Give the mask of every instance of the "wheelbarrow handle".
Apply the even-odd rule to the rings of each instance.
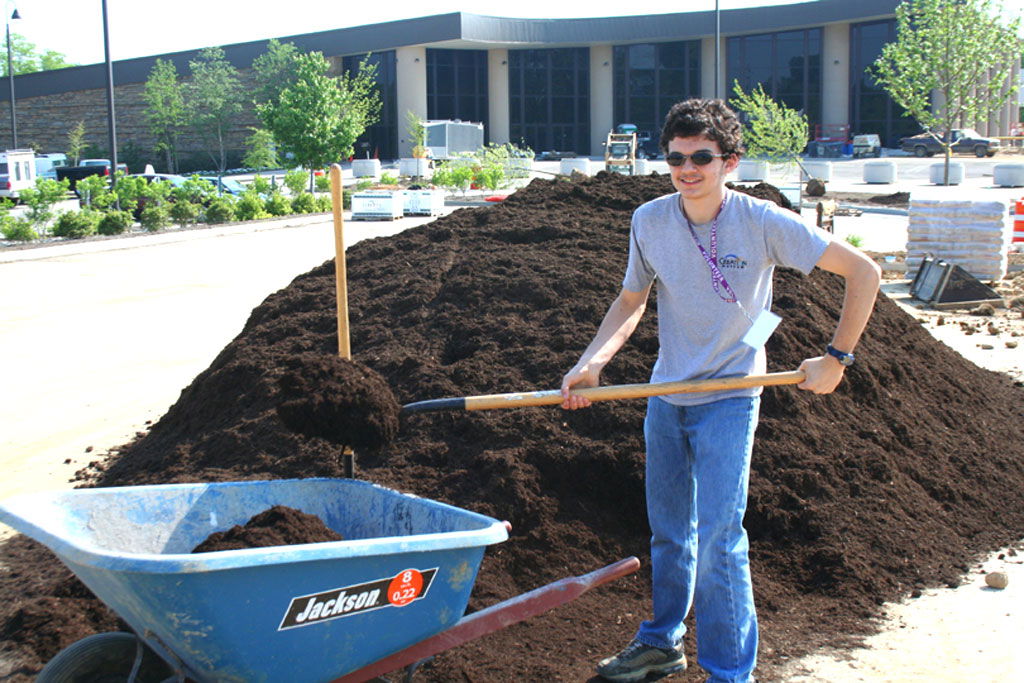
[[[613,385],[571,390],[573,394],[583,396],[593,401],[639,398],[671,394],[719,391],[765,386],[797,384],[805,380],[805,375],[802,370],[769,374],[641,384]],[[562,402],[561,390],[497,394],[438,399],[415,402],[402,406],[402,413],[410,413],[449,410],[481,410],[556,405]]]
[[[336,679],[331,683],[360,683],[396,670],[438,653],[540,614],[575,599],[591,588],[632,573],[639,568],[641,562],[635,557],[629,557],[584,575],[565,578],[481,610],[463,618],[450,628],[358,670]]]

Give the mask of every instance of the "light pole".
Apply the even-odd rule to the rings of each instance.
[[[12,140],[12,149],[18,149],[15,105],[15,99],[14,76],[12,65],[12,52],[10,26],[10,21],[21,19],[16,7],[6,22],[7,69],[9,84],[9,98]]]
[[[102,7],[104,42],[105,61],[106,65],[107,97],[109,123],[108,127],[111,149],[111,164],[110,172],[111,190],[116,186],[116,176],[118,167],[114,99],[114,88],[111,57],[110,55],[109,24],[107,6],[107,0],[102,0]]]
[[[714,97],[719,99],[719,81],[720,59],[720,44],[721,36],[719,0],[715,0],[715,46],[714,69]]]

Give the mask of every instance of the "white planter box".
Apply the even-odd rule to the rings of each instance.
[[[406,190],[404,193],[404,213],[407,215],[424,215],[433,216],[443,214],[444,202],[444,193],[440,190]]]
[[[832,175],[832,163],[828,161],[802,161],[803,168],[801,171],[801,180],[805,181],[814,178],[827,182],[831,181]]]
[[[381,164],[379,159],[354,159],[352,162],[352,172],[354,177],[359,178],[364,178],[369,177],[377,179],[381,176]]]
[[[571,158],[560,160],[560,173],[564,175],[571,175],[573,171],[577,171],[586,175],[591,175],[591,164],[589,158]]]
[[[399,173],[401,176],[426,178],[432,175],[430,167],[430,160],[426,158],[401,158],[399,161]]]
[[[369,190],[355,193],[352,197],[351,210],[351,219],[356,220],[393,220],[404,216],[404,192],[400,191],[395,192],[384,190]]]
[[[737,168],[737,180],[741,182],[766,181],[769,176],[769,163],[765,161],[741,159]]]
[[[1024,186],[1024,164],[1018,163],[1002,163],[996,164],[993,168],[993,178],[995,186],[1004,187],[1017,187]]]
[[[949,167],[949,185],[958,185],[963,181],[965,173],[965,168],[963,162],[950,162]],[[930,183],[940,185],[944,184],[945,162],[932,164],[930,167]]]
[[[865,183],[873,183],[890,184],[896,182],[897,174],[896,164],[892,161],[864,161],[863,172],[863,179]]]

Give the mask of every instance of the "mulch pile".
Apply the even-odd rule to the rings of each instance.
[[[1024,524],[1024,392],[1001,375],[980,369],[931,337],[917,321],[882,296],[857,353],[858,361],[835,394],[822,397],[787,388],[766,389],[754,457],[747,519],[763,639],[759,679],[770,680],[780,664],[821,644],[841,645],[868,629],[881,604],[932,585],[954,584],[978,554],[1018,540]],[[666,176],[626,177],[602,173],[591,179],[535,181],[498,206],[460,210],[423,227],[355,245],[348,254],[352,357],[381,376],[400,404],[431,398],[556,388],[591,337],[622,281],[632,209],[672,189]],[[511,521],[512,537],[487,551],[469,608],[475,610],[571,574],[581,574],[635,553],[644,568],[550,613],[441,654],[416,680],[453,681],[587,680],[597,659],[623,646],[648,611],[647,537],[643,489],[642,400],[597,403],[589,410],[566,413],[557,408],[405,415],[390,446],[359,455],[359,477]],[[148,432],[81,476],[101,485],[342,475],[341,446],[327,437],[301,435],[287,426],[278,413],[296,359],[337,354],[333,262],[301,275],[254,310],[245,327]],[[23,666],[10,680],[25,680],[64,644],[117,622],[69,580],[47,552],[18,536],[4,548],[7,575],[0,585],[0,635],[6,658]],[[824,272],[805,277],[785,269],[776,275],[775,308],[785,319],[769,343],[770,371],[791,370],[826,347],[842,305],[842,281]],[[603,375],[608,384],[645,382],[657,351],[655,306]],[[336,399],[316,382],[296,381],[322,406]],[[678,679],[702,680],[698,666]]]
[[[215,532],[194,548],[192,553],[199,553],[336,541],[344,540],[342,536],[326,526],[322,520],[318,517],[287,506],[277,505],[255,515],[245,525],[236,525],[225,531]]]

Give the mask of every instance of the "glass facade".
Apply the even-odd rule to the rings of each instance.
[[[817,28],[727,38],[726,50],[726,97],[732,97],[734,82],[738,81],[743,89],[747,92],[761,84],[765,93],[788,106],[805,114],[812,132],[822,121],[822,30]]]
[[[851,25],[850,38],[850,116],[851,134],[874,133],[879,135],[885,147],[897,147],[899,139],[920,132],[920,127],[915,120],[904,115],[904,109],[894,102],[888,94],[866,70],[880,56],[883,46],[896,39],[896,20],[892,19]]]
[[[394,159],[398,157],[397,143],[398,139],[397,93],[396,60],[395,51],[384,51],[369,55],[369,63],[378,65],[376,77],[382,106],[379,115],[379,121],[368,128],[355,142],[355,158],[367,158]],[[345,72],[354,73],[358,71],[359,64],[366,55],[343,56],[342,68]]]
[[[426,49],[427,73],[427,118],[432,120],[441,119],[483,122],[486,136],[488,129],[488,83],[487,50]]]
[[[666,113],[674,103],[690,97],[699,97],[701,92],[700,65],[700,41],[681,42],[614,46],[614,122],[619,123],[633,123],[642,131],[650,131],[656,145]]]
[[[509,80],[510,130],[511,142],[525,144],[535,151],[555,150],[589,154],[590,107],[589,48],[555,48],[548,49],[508,50]]]

